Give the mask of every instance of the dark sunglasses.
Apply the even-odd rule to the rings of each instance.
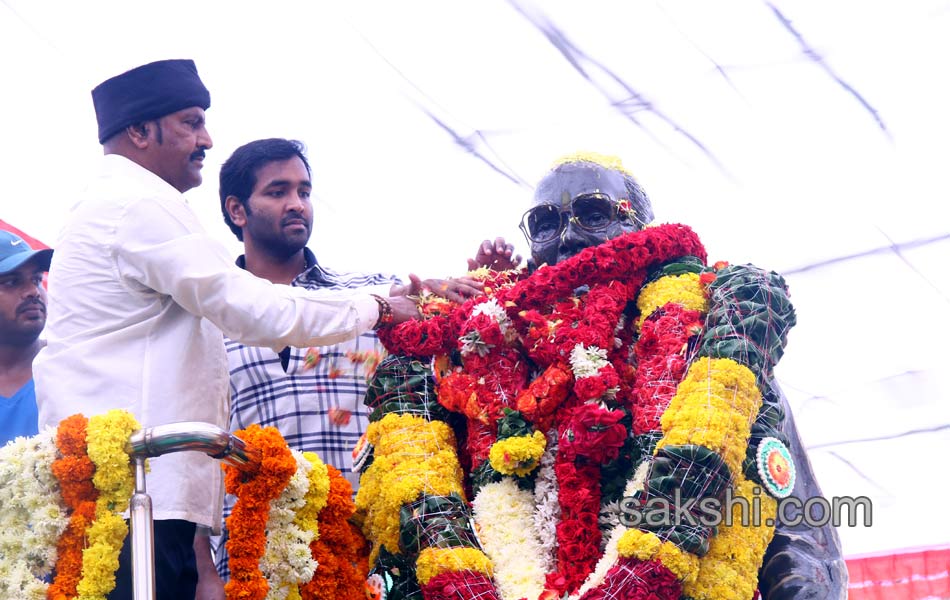
[[[607,194],[597,193],[576,196],[571,202],[569,211],[562,212],[557,205],[550,204],[540,205],[528,210],[523,216],[519,226],[529,243],[543,243],[551,241],[560,236],[569,222],[577,228],[590,233],[598,233],[603,231],[622,217],[615,202]]]

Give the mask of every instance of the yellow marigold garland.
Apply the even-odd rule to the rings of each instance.
[[[777,511],[777,501],[763,492],[757,495],[752,491],[759,485],[739,475],[734,488],[734,499],[745,498],[749,503],[751,513],[755,511],[752,501],[755,497],[760,501],[759,526],[743,525],[741,504],[733,504],[732,525],[721,524],[718,528],[718,534],[712,538],[708,554],[699,560],[699,571],[696,581],[684,585],[684,594],[696,600],[744,600],[752,597],[757,585],[758,569],[774,533],[774,527],[765,524],[775,522]]]
[[[472,571],[484,574],[488,577],[492,577],[492,565],[490,559],[480,550],[473,548],[439,548],[432,547],[423,549],[420,553],[416,563],[416,572],[419,583],[424,586],[433,578],[444,573],[466,571]]]
[[[700,283],[700,275],[695,273],[685,273],[678,275],[668,275],[660,278],[644,286],[637,299],[637,304],[640,314],[637,324],[638,328],[646,318],[659,308],[671,302],[677,303],[690,310],[695,310],[705,313],[708,309],[704,286]]]
[[[439,421],[429,421],[416,415],[390,413],[378,422],[371,423],[367,430],[367,438],[374,447],[374,460],[361,477],[361,484],[356,497],[356,507],[366,515],[362,527],[367,539],[374,540],[369,562],[375,562],[382,544],[394,551],[398,550],[400,506],[417,499],[421,493],[447,496],[453,493],[463,497],[462,472],[455,450],[455,435],[448,425]]]
[[[310,486],[305,498],[306,502],[305,506],[297,512],[294,523],[303,529],[314,532],[314,539],[319,538],[318,518],[320,511],[326,506],[330,489],[330,480],[327,466],[315,452],[303,452],[304,457],[312,467],[309,473]]]
[[[657,445],[657,450],[666,446],[698,444],[719,454],[733,474],[740,473],[752,424],[761,403],[761,394],[756,385],[755,375],[747,368],[730,359],[713,359],[703,356],[692,364],[661,420],[664,435]]]
[[[129,412],[118,410],[111,410],[105,414],[91,417],[88,424],[87,435],[88,455],[97,468],[92,479],[99,494],[96,504],[96,518],[87,531],[89,545],[83,552],[82,577],[77,586],[79,597],[85,600],[103,599],[114,589],[119,553],[128,531],[127,524],[119,514],[127,509],[134,487],[134,472],[126,448],[131,433],[140,428],[139,424]]]
[[[492,468],[505,475],[525,476],[531,473],[538,465],[546,446],[546,435],[540,431],[534,431],[533,435],[514,436],[497,441],[491,447],[489,457]]]
[[[694,555],[679,548],[674,544],[668,541],[662,541],[655,534],[635,529],[628,529],[619,540],[617,547],[618,554],[623,557],[632,557],[643,561],[658,560],[680,580],[685,583],[695,580],[699,569],[699,559]]]

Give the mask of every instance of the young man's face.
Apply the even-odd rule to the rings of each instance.
[[[530,245],[533,260],[539,266],[543,264],[553,265],[575,255],[585,248],[597,245],[637,228],[634,224],[618,215],[615,210],[605,211],[596,219],[582,221],[595,224],[594,230],[578,226],[577,222],[568,219],[572,214],[572,206],[578,211],[588,204],[584,201],[589,198],[595,199],[601,197],[613,204],[628,197],[624,177],[620,172],[587,163],[572,163],[559,166],[543,178],[536,189],[532,207],[545,207],[562,214],[563,226],[552,239],[542,242],[532,241]],[[555,218],[554,229],[559,225]]]
[[[151,170],[182,193],[201,184],[202,180],[201,172],[205,151],[211,148],[213,144],[205,125],[205,112],[199,107],[192,107],[164,116],[150,124],[148,151],[151,155],[150,166]]]
[[[29,260],[16,269],[0,275],[0,339],[22,345],[34,342],[44,328],[46,320],[46,292],[42,285],[44,271],[43,267],[36,264],[37,260]]]
[[[288,257],[305,247],[311,234],[313,219],[311,196],[312,185],[310,176],[304,163],[297,156],[287,160],[268,163],[256,172],[256,183],[247,203],[244,224],[234,222],[244,230],[244,240],[275,256]]]

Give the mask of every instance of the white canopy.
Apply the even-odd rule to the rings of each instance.
[[[582,149],[620,155],[652,198],[659,221],[687,222],[704,238],[711,259],[754,263],[786,274],[800,320],[778,371],[826,496],[869,496],[873,501],[873,526],[839,529],[848,555],[950,542],[950,520],[943,505],[950,492],[945,461],[950,454],[950,386],[948,379],[950,221],[948,217],[950,4],[945,0],[825,1],[490,2],[249,2],[5,0],[0,5],[0,132],[0,162],[4,195],[0,217],[52,245],[67,210],[100,155],[89,92],[98,82],[133,66],[161,58],[193,58],[213,97],[207,120],[216,145],[209,153],[203,186],[187,194],[208,229],[239,253],[240,247],[220,221],[216,169],[236,146],[259,137],[293,137],[308,143],[318,201],[313,247],[322,262],[335,268],[443,275],[460,272],[482,238],[503,235],[527,250],[516,227],[537,181],[556,156]]]

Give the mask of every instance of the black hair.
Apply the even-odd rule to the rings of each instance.
[[[221,167],[219,179],[219,192],[222,214],[225,222],[239,240],[243,241],[243,231],[233,223],[227,211],[226,201],[229,196],[235,196],[247,210],[249,199],[257,182],[257,174],[260,169],[270,163],[288,160],[296,157],[300,159],[306,167],[308,175],[312,175],[310,166],[305,155],[305,147],[300,141],[278,138],[269,138],[250,142],[236,149]]]

